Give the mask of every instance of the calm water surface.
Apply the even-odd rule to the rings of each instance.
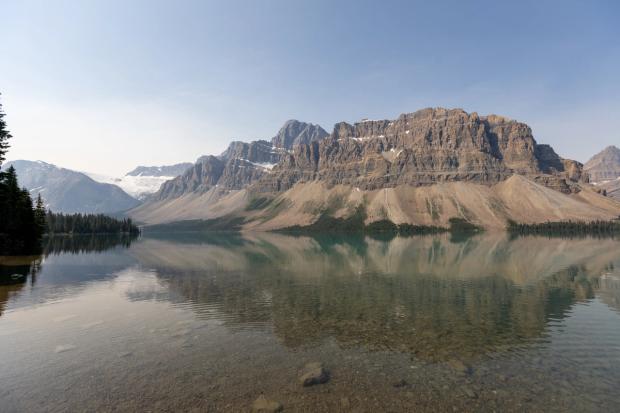
[[[73,242],[51,244],[44,256],[0,259],[0,411],[249,411],[259,394],[281,403],[286,411],[576,411],[620,411],[620,242],[613,240],[524,238],[510,239],[502,233],[463,239],[438,236],[384,240],[358,237],[293,237],[275,234],[235,236],[149,236],[121,245],[93,239],[80,246]],[[307,362],[320,362],[331,372],[329,383],[305,388],[297,380]]]

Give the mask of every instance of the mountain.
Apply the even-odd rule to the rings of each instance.
[[[271,142],[274,147],[290,149],[294,146],[301,144],[309,144],[312,142],[321,140],[329,135],[323,128],[318,125],[311,124],[297,121],[298,120],[288,120],[278,132],[276,136],[272,138]]]
[[[534,139],[531,130],[527,125],[494,115],[482,117],[475,113],[469,114],[461,110],[425,109],[414,113],[401,115],[397,120],[365,121],[351,125],[344,122],[337,124],[329,139],[307,145],[297,146],[260,184],[259,191],[280,191],[289,189],[299,181],[320,180],[329,185],[350,185],[366,190],[370,190],[406,184],[413,186],[431,185],[442,182],[463,181],[492,184],[506,179],[515,173],[528,176],[545,185],[569,193],[573,191],[573,183],[581,179],[581,165],[574,161],[562,159],[547,145],[538,145]]]
[[[164,177],[174,177],[178,176],[182,174],[193,165],[189,162],[185,162],[172,165],[160,166],[139,166],[134,169],[126,174],[125,176],[141,176]]]
[[[590,175],[590,181],[596,183],[601,183],[605,181],[615,180],[620,177],[620,149],[615,146],[609,146],[586,162],[583,169]]]
[[[288,120],[271,141],[263,140],[258,140],[250,142],[233,141],[225,151],[219,156],[201,156],[195,164],[182,175],[162,185],[161,189],[149,199],[156,201],[176,198],[185,194],[195,193],[202,194],[218,187],[220,191],[240,190],[255,182],[270,172],[275,165],[296,146],[315,142],[329,135],[319,126],[294,120]]]
[[[599,190],[604,191],[609,196],[614,198],[620,200],[620,149],[615,146],[609,146],[599,153],[595,155],[584,165],[584,169],[590,177],[591,182],[595,184]]]
[[[508,220],[527,223],[567,220],[613,219],[620,215],[620,204],[597,193],[587,182],[588,177],[580,163],[560,157],[550,146],[537,144],[528,125],[497,115],[482,116],[457,109],[429,108],[399,116],[396,120],[364,120],[355,124],[337,123],[330,135],[310,142],[281,148],[268,141],[257,141],[247,144],[233,143],[222,156],[204,156],[184,175],[167,183],[147,203],[129,212],[135,218],[148,223],[161,223],[185,220],[221,218],[247,229],[268,230],[308,225],[326,217],[347,219],[362,211],[366,224],[386,219],[396,223],[447,226],[451,218],[459,218],[489,228],[504,228]],[[295,142],[283,137],[276,142]],[[284,126],[284,130],[300,130]]]
[[[123,211],[137,206],[141,203],[126,193],[119,186],[97,182],[84,173],[62,168],[40,161],[17,160],[3,164],[3,170],[13,166],[16,170],[18,176],[19,184],[29,189],[33,198],[40,194],[48,208],[55,212],[72,213],[109,213]]]
[[[144,200],[150,195],[158,191],[163,183],[173,179],[182,174],[188,169],[192,167],[192,163],[180,163],[175,165],[163,166],[139,166],[120,178],[86,172],[87,175],[96,181],[116,185],[135,198],[140,200]]]
[[[603,191],[607,196],[611,197],[620,201],[620,177],[613,180],[605,181],[597,185],[597,189]]]

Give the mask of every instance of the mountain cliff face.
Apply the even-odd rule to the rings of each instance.
[[[225,216],[241,220],[243,228],[267,230],[297,225],[308,225],[327,215],[336,218],[347,218],[363,207],[367,223],[387,219],[395,223],[446,226],[450,218],[458,217],[481,226],[504,228],[508,219],[529,223],[570,219],[574,220],[613,219],[620,215],[620,204],[595,192],[591,187],[580,163],[562,158],[549,146],[537,144],[529,127],[525,124],[495,115],[483,116],[458,109],[432,108],[402,115],[394,120],[366,120],[353,124],[337,123],[330,135],[305,143],[305,136],[322,136],[305,133],[308,128],[286,124],[272,141],[235,142],[219,157],[204,157],[187,173],[163,186],[156,198],[131,212],[138,219],[148,224],[193,219],[207,219]]]
[[[610,146],[594,156],[585,164],[584,169],[589,175],[592,182],[601,183],[605,181],[611,181],[620,178],[620,149],[614,146]]]
[[[581,164],[562,159],[548,145],[537,145],[527,125],[494,115],[482,117],[475,113],[469,114],[461,110],[426,109],[414,113],[401,115],[397,120],[365,121],[351,125],[343,122],[336,125],[330,137],[321,141],[295,147],[291,153],[284,155],[279,165],[259,181],[257,189],[265,192],[287,190],[297,183],[319,180],[330,185],[351,185],[367,191],[404,184],[415,186],[430,185],[443,182],[462,181],[490,184],[499,182],[514,174],[526,175],[543,184],[567,193],[577,190],[573,183],[582,180]]]
[[[29,189],[33,198],[40,194],[48,208],[55,212],[72,213],[107,213],[123,211],[137,206],[141,203],[130,196],[117,186],[109,184],[97,182],[83,173],[58,167],[41,161],[36,162],[23,160],[17,160],[3,165],[3,169],[8,168],[12,165],[16,170],[18,176],[19,184]]]
[[[323,138],[328,135],[320,126],[289,119],[271,141],[261,140],[246,142],[234,141],[229,146],[220,156],[204,156],[198,159],[196,163],[182,175],[164,184],[150,200],[159,200],[175,198],[187,193],[204,193],[213,187],[222,190],[237,190],[242,189],[255,182],[266,174],[296,145],[310,143]]]

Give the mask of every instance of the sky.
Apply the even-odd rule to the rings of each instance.
[[[138,165],[161,165],[196,160],[200,155],[221,153],[232,139],[249,140],[272,137],[288,118],[321,124],[329,132],[338,121],[354,122],[363,118],[388,119],[426,107],[460,108],[481,114],[497,113],[529,124],[538,142],[551,144],[560,155],[583,162],[609,144],[620,145],[620,1],[411,1],[181,0],[90,0],[61,1],[0,0],[0,98],[13,139],[8,159],[42,160],[68,168],[119,177]]]

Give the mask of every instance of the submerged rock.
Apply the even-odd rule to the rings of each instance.
[[[322,364],[317,362],[315,362],[306,364],[299,379],[300,383],[305,387],[311,386],[313,385],[326,383],[329,379],[329,372],[323,368]]]
[[[462,389],[464,394],[468,397],[474,399],[478,397],[477,393],[471,388],[467,386],[464,386]]]
[[[398,388],[400,388],[408,386],[410,384],[404,379],[402,379],[398,381],[393,383],[393,387]]]
[[[447,363],[450,367],[458,373],[461,374],[465,375],[469,375],[473,373],[473,371],[472,367],[466,364],[462,361],[458,359],[452,359],[447,362]]]
[[[254,402],[251,409],[255,412],[265,413],[269,413],[282,412],[283,408],[282,404],[276,401],[268,400],[264,395],[260,395]]]

